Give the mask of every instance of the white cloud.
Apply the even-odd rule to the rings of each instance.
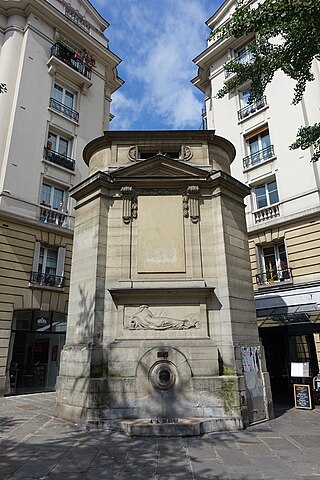
[[[214,11],[217,2],[206,0],[147,0],[118,0],[110,3],[104,15],[111,24],[110,31],[111,49],[124,60],[120,68],[120,74],[127,82],[121,89],[122,95],[115,94],[111,112],[117,114],[117,122],[127,125],[143,124],[147,117],[152,124],[159,124],[159,128],[199,128],[201,121],[202,96],[189,81],[197,74],[192,59],[205,48],[205,39],[209,31],[203,23]],[[211,3],[209,15],[207,6]],[[133,114],[128,120],[128,112]]]
[[[111,105],[111,112],[115,117],[112,121],[110,125],[110,130],[128,130],[132,129],[136,121],[140,114],[142,108],[140,102],[139,102],[132,98],[129,98],[119,90],[114,93],[112,97],[113,99]]]

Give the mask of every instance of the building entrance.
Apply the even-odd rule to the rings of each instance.
[[[319,365],[315,341],[314,332],[320,330],[319,325],[309,324],[297,324],[295,325],[259,328],[259,332],[261,341],[265,349],[265,354],[268,372],[269,371],[273,400],[275,404],[280,403],[293,404],[294,399],[293,394],[293,383],[303,384],[307,383],[311,385],[313,377],[319,373]],[[291,362],[309,362],[310,377],[291,377]]]
[[[6,395],[10,395],[48,391],[54,390],[56,380],[59,370],[61,350],[65,342],[66,323],[67,325],[66,315],[59,313],[50,311],[30,310],[20,310],[14,312],[7,367]]]

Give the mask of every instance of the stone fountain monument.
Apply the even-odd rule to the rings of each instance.
[[[67,338],[62,354],[60,372],[57,383],[57,411],[60,416],[73,421],[100,424],[117,422],[131,435],[189,435],[220,430],[242,428],[252,422],[268,418],[272,410],[270,386],[258,337],[252,288],[243,199],[249,192],[248,188],[230,176],[230,165],[236,153],[231,143],[209,131],[114,131],[92,141],[84,149],[84,158],[90,169],[89,177],[70,192],[77,202],[77,210],[71,278]]]

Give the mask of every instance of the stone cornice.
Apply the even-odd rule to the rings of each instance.
[[[17,214],[11,213],[3,209],[0,209],[0,217],[7,220],[32,227],[38,230],[46,231],[57,234],[57,233],[62,236],[73,238],[73,230],[68,228],[58,226],[58,225],[47,224],[43,222],[22,216]]]
[[[37,3],[37,9],[40,7],[46,8],[46,6],[50,7],[55,8],[49,1],[45,0],[46,1],[41,0],[40,2],[37,0],[3,0],[0,6],[0,12],[5,14],[6,12],[10,15],[15,14],[20,14],[28,11],[28,7],[31,10]],[[104,19],[91,3],[90,1],[86,0],[80,0],[85,4],[85,8],[88,10],[99,26],[99,29],[94,25],[87,19],[88,23],[90,23],[90,27],[96,31],[101,34],[104,30],[110,26],[106,19]],[[58,0],[64,8],[70,6],[70,2],[63,0]]]
[[[193,282],[192,280],[187,280],[184,286],[177,287],[176,284],[180,282],[175,279],[174,281],[161,282],[167,285],[160,286],[158,280],[153,288],[148,282],[150,286],[140,287],[136,284],[139,282],[131,282],[132,284],[131,288],[119,287],[109,288],[108,290],[113,298],[120,300],[129,301],[130,297],[147,296],[161,296],[161,294],[167,295],[174,294],[175,296],[186,295],[186,290],[191,295],[195,296],[206,297],[214,293],[215,287],[203,286],[196,285],[197,282]]]
[[[231,163],[234,159],[236,153],[233,144],[224,138],[216,135],[214,130],[156,130],[152,131],[108,131],[104,132],[104,136],[96,138],[86,145],[83,152],[83,158],[86,164],[89,165],[91,157],[97,152],[109,147],[114,144],[128,143],[131,144],[138,144],[142,141],[144,145],[156,141],[160,141],[168,140],[172,142],[175,141],[179,144],[198,142],[206,143],[210,145],[215,145],[226,151],[229,157]]]
[[[76,199],[77,203],[76,209],[100,197],[106,196],[121,199],[124,197],[123,188],[130,188],[130,199],[140,195],[181,195],[191,199],[196,198],[225,195],[237,201],[247,196],[249,189],[243,184],[229,175],[221,171],[216,171],[208,173],[192,166],[192,170],[199,172],[200,176],[195,176],[183,175],[174,177],[170,175],[156,176],[140,176],[130,175],[117,178],[115,175],[99,171],[93,174],[88,178],[77,185],[70,190],[70,196]],[[131,165],[127,170],[134,170]],[[191,192],[198,190],[195,195]]]
[[[238,180],[224,172],[220,171],[210,173],[210,182],[208,182],[208,186],[215,185],[220,185],[224,187],[224,191],[230,191],[231,193],[241,197],[241,198],[245,198],[250,192],[250,188],[249,188]]]
[[[296,223],[300,220],[306,220],[314,217],[319,221],[320,206],[312,208],[295,213],[291,215],[281,216],[275,219],[268,221],[262,222],[255,226],[248,228],[248,234],[250,239],[252,236],[257,234],[262,231],[267,230],[271,230],[274,228],[279,228],[279,226],[290,225],[288,224]]]
[[[124,82],[117,74],[117,67],[122,60],[94,37],[79,27],[64,15],[65,14],[46,1],[34,0],[21,0],[19,1],[7,0],[5,5],[0,5],[0,13],[5,16],[16,15],[21,15],[26,18],[32,13],[37,16],[41,16],[43,20],[49,24],[54,28],[61,26],[61,31],[65,32],[77,43],[84,49],[86,49],[96,55],[105,68],[110,71],[107,82],[110,86],[112,92],[118,89]]]

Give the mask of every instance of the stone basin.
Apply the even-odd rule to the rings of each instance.
[[[243,422],[241,417],[219,417],[215,418],[205,418],[175,419],[171,422],[166,419],[147,419],[125,420],[121,421],[121,429],[130,436],[152,436],[161,437],[198,436],[206,433],[239,430],[243,429]]]

